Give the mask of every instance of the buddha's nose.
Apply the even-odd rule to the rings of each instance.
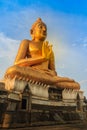
[[[47,28],[43,27],[43,30],[46,31],[46,29]]]
[[[46,33],[46,28],[43,28],[43,32]]]

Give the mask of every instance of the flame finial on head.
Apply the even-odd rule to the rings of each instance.
[[[41,18],[38,18],[34,23],[31,28],[32,32],[33,30],[37,24],[41,23],[42,24],[46,26],[46,25],[42,20]]]

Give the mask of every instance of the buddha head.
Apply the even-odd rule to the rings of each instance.
[[[38,18],[32,26],[32,27],[30,31],[30,35],[31,33],[32,40],[39,41],[44,41],[46,39],[47,33],[47,27],[45,23],[40,19],[42,18]]]

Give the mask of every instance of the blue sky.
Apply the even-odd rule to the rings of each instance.
[[[41,17],[43,21],[47,24],[48,31],[48,35],[47,39],[52,45],[53,43],[53,49],[55,54],[55,58],[56,68],[58,75],[72,78],[79,82],[81,86],[81,90],[84,90],[86,97],[87,95],[87,62],[86,58],[87,52],[87,1],[85,0],[34,0],[0,0],[0,76],[2,79],[6,70],[9,66],[13,65],[14,60],[21,40],[26,39],[31,39],[29,32],[31,26],[35,20],[39,17]]]

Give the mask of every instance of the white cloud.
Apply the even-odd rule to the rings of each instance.
[[[78,45],[75,43],[72,44],[73,48],[74,47]]]
[[[84,42],[83,47],[87,47],[87,43],[85,43]]]
[[[80,81],[80,85],[81,84],[87,83],[87,79]]]
[[[85,68],[84,71],[85,72],[87,73],[87,68]]]
[[[7,69],[6,68],[13,64],[15,56],[16,56],[17,51],[20,41],[19,41],[9,38],[2,33],[0,33],[0,77],[5,73],[3,72]]]

